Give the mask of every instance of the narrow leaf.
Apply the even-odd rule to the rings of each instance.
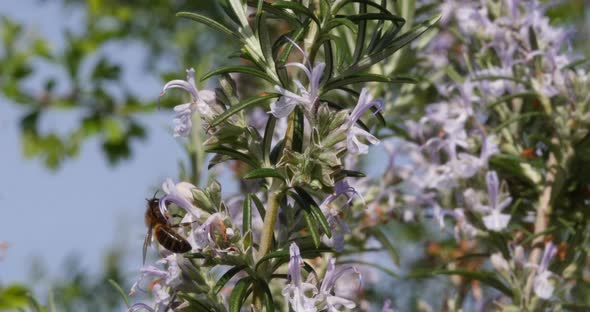
[[[262,151],[263,155],[262,159],[264,160],[265,164],[270,164],[270,160],[271,146],[274,133],[274,131],[276,123],[276,118],[271,114],[269,114],[267,122],[265,129],[262,147]]]
[[[252,75],[259,78],[263,79],[273,84],[277,83],[269,76],[264,72],[255,68],[248,66],[241,66],[228,66],[220,68],[216,70],[211,71],[205,74],[201,79],[201,81],[208,79],[213,76],[234,73],[238,73]]]
[[[237,282],[230,296],[229,303],[229,312],[240,312],[244,301],[245,301],[248,290],[254,280],[250,277],[245,277]]]
[[[238,104],[230,108],[218,116],[211,122],[210,126],[213,127],[218,125],[233,115],[237,113],[242,110],[252,106],[257,105],[270,99],[276,98],[280,96],[279,94],[273,93],[271,94],[256,96],[252,97],[244,101],[242,101]]]
[[[234,149],[223,146],[215,146],[206,149],[206,152],[215,153],[229,157],[230,159],[239,160],[249,165],[253,168],[258,168],[259,166],[258,162],[254,159],[247,155]]]
[[[254,194],[250,194],[253,201],[258,211],[261,218],[264,219],[265,217],[265,209],[263,204],[261,200]]]
[[[276,311],[273,298],[272,293],[267,283],[261,280],[259,280],[257,284],[259,287],[263,289],[263,297],[266,310],[267,311]]]
[[[303,212],[304,218],[313,241],[316,248],[320,246],[321,241],[319,231],[319,229],[316,221],[308,210],[303,210]]]
[[[356,64],[347,69],[342,75],[345,76],[364,70],[388,57],[401,48],[408,44],[428,30],[431,27],[440,19],[440,15],[437,15],[419,24],[399,37],[392,43],[383,49],[373,53],[363,58]]]
[[[466,278],[473,279],[477,280],[487,285],[491,286],[505,294],[510,297],[512,296],[512,290],[506,286],[506,285],[496,278],[497,274],[495,272],[483,271],[452,270],[430,270],[428,271],[421,271],[410,274],[411,277],[422,277],[432,275],[458,275]]]
[[[272,5],[273,7],[278,8],[285,10],[291,10],[296,13],[302,14],[311,19],[320,27],[321,27],[321,23],[320,21],[314,13],[313,11],[299,3],[290,1],[275,1]]]
[[[400,262],[399,254],[395,248],[391,243],[387,237],[382,231],[382,230],[376,227],[373,227],[368,230],[369,233],[379,241],[385,250],[389,253],[390,257],[394,263],[398,266],[399,266]]]
[[[242,215],[243,213],[242,230],[242,234],[245,235],[251,230],[252,222],[252,211],[251,194],[247,194],[243,204],[243,208]]]
[[[313,198],[303,189],[299,187],[294,188],[303,201],[303,205],[305,205],[313,215],[317,222],[319,222],[322,229],[326,235],[330,238],[331,236],[331,228],[325,216]]]
[[[356,75],[350,75],[334,79],[326,84],[324,91],[340,88],[346,86],[357,83],[375,82],[392,83],[415,83],[418,81],[413,78],[404,76],[397,76],[389,77],[377,74],[358,74]]]
[[[212,290],[214,294],[218,294],[223,288],[228,281],[234,276],[245,268],[245,266],[235,266],[224,273],[214,286]]]
[[[188,12],[180,12],[175,15],[178,17],[187,18],[198,22],[206,25],[214,29],[241,40],[241,38],[239,35],[220,23],[210,18],[196,13]]]
[[[251,179],[268,178],[270,177],[285,180],[285,179],[276,169],[272,168],[257,168],[247,173],[243,178],[246,179]]]
[[[115,289],[120,295],[128,308],[130,307],[130,304],[126,294],[125,293],[121,287],[116,281],[112,279],[108,279],[108,281]],[[53,295],[51,292],[51,297],[50,295],[52,306],[53,304]],[[53,309],[55,309],[54,306]]]

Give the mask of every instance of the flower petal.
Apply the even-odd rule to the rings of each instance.
[[[486,228],[492,231],[493,231],[499,232],[506,228],[511,218],[511,215],[507,214],[503,214],[501,213],[497,210],[493,210],[490,215],[483,217],[483,221]]]

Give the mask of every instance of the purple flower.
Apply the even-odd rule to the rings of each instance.
[[[225,239],[230,239],[233,237],[234,233],[232,228],[225,228],[224,221],[226,218],[224,214],[218,212],[210,215],[204,223],[193,229],[188,239],[189,242],[194,250],[202,250],[210,247],[217,254],[225,253],[229,250],[224,250],[216,248],[218,244],[215,242],[214,233],[220,233]]]
[[[328,263],[328,267],[325,275],[320,287],[319,296],[325,300],[328,312],[339,312],[342,308],[351,309],[355,308],[356,304],[352,300],[334,295],[332,293],[338,279],[348,272],[354,273],[358,276],[360,282],[360,274],[354,266],[347,265],[336,268],[335,263],[335,259],[331,258]]]
[[[539,265],[537,268],[537,272],[533,282],[534,290],[535,294],[539,297],[545,299],[549,299],[552,295],[555,288],[549,279],[551,277],[555,274],[548,270],[549,263],[554,256],[557,251],[556,246],[552,242],[548,242],[545,247],[543,256]]]
[[[488,230],[499,232],[506,228],[511,218],[511,215],[501,213],[501,211],[507,207],[512,201],[511,197],[508,197],[501,201],[500,200],[500,184],[497,175],[495,171],[489,171],[486,175],[486,180],[488,191],[488,205],[483,205],[475,201],[474,209],[488,214],[483,219],[484,224]]]
[[[159,200],[160,210],[165,217],[168,210],[166,204],[166,203],[171,202],[186,210],[188,212],[198,218],[200,217],[200,211],[197,207],[192,204],[193,197],[191,189],[197,188],[191,184],[186,182],[182,182],[175,184],[172,179],[169,178],[164,181],[162,188],[166,194]]]
[[[441,229],[445,229],[444,217],[449,216],[455,219],[454,236],[457,241],[461,240],[462,237],[466,237],[468,239],[473,239],[477,233],[477,229],[470,224],[465,217],[464,210],[461,208],[457,208],[453,210],[447,209],[441,209],[437,204],[434,209],[434,216],[438,221]]]
[[[330,259],[326,273],[320,286],[319,293],[315,285],[301,281],[301,269],[304,263],[297,245],[293,242],[290,246],[290,259],[288,267],[288,272],[289,284],[283,289],[283,294],[289,301],[292,309],[296,312],[313,312],[326,309],[330,312],[340,312],[342,308],[351,309],[357,305],[354,302],[346,298],[340,297],[334,294],[334,288],[338,279],[342,277],[345,273],[350,272],[357,274],[360,281],[360,274],[355,267],[347,265],[336,268],[335,263],[335,259]]]
[[[331,228],[332,234],[332,239],[325,239],[327,244],[334,247],[337,251],[341,251],[344,246],[344,234],[350,232],[348,227],[339,216],[340,212],[342,211],[342,207],[335,208],[331,208],[331,203],[336,200],[339,196],[343,195],[347,197],[346,205],[350,204],[353,198],[350,194],[358,196],[364,203],[364,200],[361,195],[357,192],[355,188],[351,187],[346,180],[341,180],[335,183],[335,192],[326,197],[320,205],[320,208],[326,217]]]
[[[318,291],[315,285],[306,282],[302,282],[301,277],[301,269],[304,264],[298,247],[294,242],[290,246],[290,260],[288,266],[288,274],[289,282],[282,292],[283,296],[287,298],[292,308],[295,312],[313,312],[317,311],[315,297]]]
[[[308,86],[306,89],[299,80],[294,80],[299,94],[296,94],[280,86],[275,86],[276,91],[282,95],[278,100],[272,103],[270,113],[274,115],[277,118],[282,118],[288,116],[294,109],[296,105],[303,105],[306,111],[310,111],[316,101],[318,101],[320,80],[326,65],[325,63],[319,63],[314,66],[309,62],[307,54],[293,41],[289,38],[287,38],[303,55],[305,64],[297,62],[293,62],[285,64],[286,67],[296,67],[302,70],[308,78]]]
[[[363,88],[361,92],[356,106],[349,117],[349,130],[347,136],[347,145],[348,151],[352,154],[364,154],[368,153],[368,145],[362,142],[359,138],[367,141],[371,144],[376,144],[380,142],[378,139],[368,132],[356,125],[357,122],[364,113],[369,109],[374,106],[379,110],[381,110],[384,104],[381,99],[373,100],[367,88]]]
[[[191,102],[175,106],[174,110],[176,113],[174,132],[175,137],[189,135],[192,127],[192,115],[197,109],[202,116],[208,119],[212,118],[214,114],[212,108],[206,103],[215,101],[215,95],[213,91],[207,90],[203,90],[199,92],[195,84],[194,76],[195,72],[193,68],[187,70],[187,77],[186,81],[182,80],[172,80],[165,84],[160,96],[163,96],[167,90],[177,88],[184,90],[191,95]]]
[[[146,304],[142,303],[136,303],[132,305],[131,305],[127,311],[128,312],[135,312],[140,311],[142,310],[151,312],[155,312],[155,310]]]

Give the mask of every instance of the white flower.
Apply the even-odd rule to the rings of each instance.
[[[289,38],[287,38],[303,55],[307,66],[302,63],[297,62],[293,62],[285,64],[286,67],[296,67],[304,71],[308,79],[308,86],[306,89],[299,80],[294,80],[299,94],[296,94],[280,86],[275,86],[275,88],[282,96],[276,101],[271,104],[271,109],[269,113],[273,114],[277,118],[282,118],[288,116],[295,108],[298,104],[303,106],[305,110],[310,111],[316,101],[318,101],[320,80],[326,65],[325,63],[318,63],[313,67],[309,61],[307,54],[293,41]]]
[[[314,312],[318,310],[315,305],[316,301],[315,297],[317,293],[317,288],[312,284],[301,281],[301,268],[304,264],[298,247],[294,242],[290,246],[290,260],[288,266],[288,272],[289,282],[287,286],[283,289],[282,294],[288,299],[292,309],[296,312]]]
[[[215,102],[215,94],[213,91],[207,90],[198,91],[194,79],[195,72],[193,68],[187,70],[187,77],[186,81],[182,80],[173,80],[166,83],[160,96],[163,96],[167,90],[175,88],[183,89],[191,94],[191,102],[175,106],[174,110],[176,113],[174,132],[175,137],[189,135],[192,127],[192,114],[198,110],[201,115],[206,119],[211,119],[215,113],[207,103]]]
[[[213,236],[212,236],[217,225],[220,225],[222,231],[223,231],[222,235],[227,237],[227,230],[223,224],[225,217],[222,213],[214,213],[208,217],[206,221],[201,225],[193,229],[191,234],[188,239],[189,243],[190,243],[194,250],[202,250],[208,247],[215,248],[215,242]]]
[[[360,274],[354,266],[347,265],[336,268],[335,263],[335,259],[331,258],[329,261],[327,270],[321,285],[319,296],[325,298],[328,312],[337,312],[342,311],[343,308],[352,309],[356,307],[356,305],[352,300],[334,295],[332,293],[337,280],[345,273],[351,271],[360,277]]]
[[[356,305],[353,301],[333,294],[336,281],[344,274],[350,271],[360,276],[360,274],[355,267],[348,265],[336,268],[335,263],[335,259],[330,259],[326,273],[320,287],[319,292],[316,286],[307,282],[302,282],[301,277],[301,268],[304,264],[298,247],[294,242],[290,246],[290,259],[288,267],[288,273],[289,283],[284,289],[282,293],[289,301],[292,309],[296,312],[313,312],[327,309],[328,312],[339,312],[343,309],[353,309]],[[317,305],[320,305],[319,310]]]
[[[549,299],[552,295],[554,291],[555,287],[549,279],[555,274],[548,270],[549,263],[554,256],[557,251],[557,249],[552,242],[548,242],[545,247],[543,256],[540,263],[536,269],[537,271],[533,284],[534,291],[537,296],[543,299]]]
[[[548,271],[544,271],[538,274],[537,274],[534,280],[534,291],[537,296],[543,299],[549,299],[552,295],[554,291],[554,286],[549,279],[552,275],[552,273]]]
[[[500,184],[497,175],[495,171],[489,171],[486,175],[486,180],[488,191],[488,205],[483,205],[479,203],[475,203],[474,209],[482,212],[489,213],[483,219],[484,224],[488,230],[499,232],[506,228],[511,218],[511,215],[501,213],[512,201],[511,197],[508,197],[501,201],[500,200]]]
[[[200,211],[197,207],[192,204],[193,198],[191,190],[197,187],[187,182],[182,182],[175,184],[171,178],[167,178],[163,184],[162,188],[166,194],[159,201],[160,208],[162,215],[166,216],[167,208],[166,203],[171,202],[177,205],[193,215],[197,218],[201,217],[200,216]]]
[[[347,136],[347,145],[348,151],[352,154],[364,154],[368,153],[368,145],[362,142],[359,138],[362,138],[372,144],[376,144],[380,142],[376,137],[356,125],[357,122],[363,114],[365,112],[373,106],[377,107],[378,111],[382,109],[383,105],[383,101],[381,99],[373,100],[367,89],[363,88],[359,96],[357,104],[349,117],[349,130]]]

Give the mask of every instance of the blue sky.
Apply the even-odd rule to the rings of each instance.
[[[133,276],[141,263],[141,248],[145,230],[143,219],[146,197],[151,196],[153,188],[160,186],[166,177],[176,177],[178,173],[178,160],[184,156],[179,141],[172,138],[169,131],[173,113],[165,111],[142,117],[141,122],[149,125],[149,140],[132,146],[136,157],[113,168],[108,165],[103,157],[97,139],[86,142],[78,159],[70,160],[58,172],[50,172],[37,160],[23,160],[19,138],[18,121],[25,112],[0,96],[0,143],[2,147],[0,154],[0,212],[0,241],[8,241],[9,247],[0,263],[0,283],[8,283],[12,281],[26,281],[29,277],[32,257],[40,257],[51,275],[60,275],[64,258],[72,252],[81,257],[82,265],[94,272],[99,271],[105,249],[116,244],[128,247],[129,255],[124,266]],[[0,1],[0,11],[28,25],[32,31],[51,39],[54,46],[58,47],[64,42],[61,36],[63,27],[72,27],[83,17],[75,11],[61,11],[58,3],[29,0],[15,1]],[[145,97],[157,97],[162,84],[156,78],[143,74],[141,50],[132,47],[111,54],[116,60],[123,60],[126,67],[126,83]],[[50,113],[43,121],[43,128],[60,131],[75,123],[76,113]],[[36,80],[27,83],[34,88]]]

